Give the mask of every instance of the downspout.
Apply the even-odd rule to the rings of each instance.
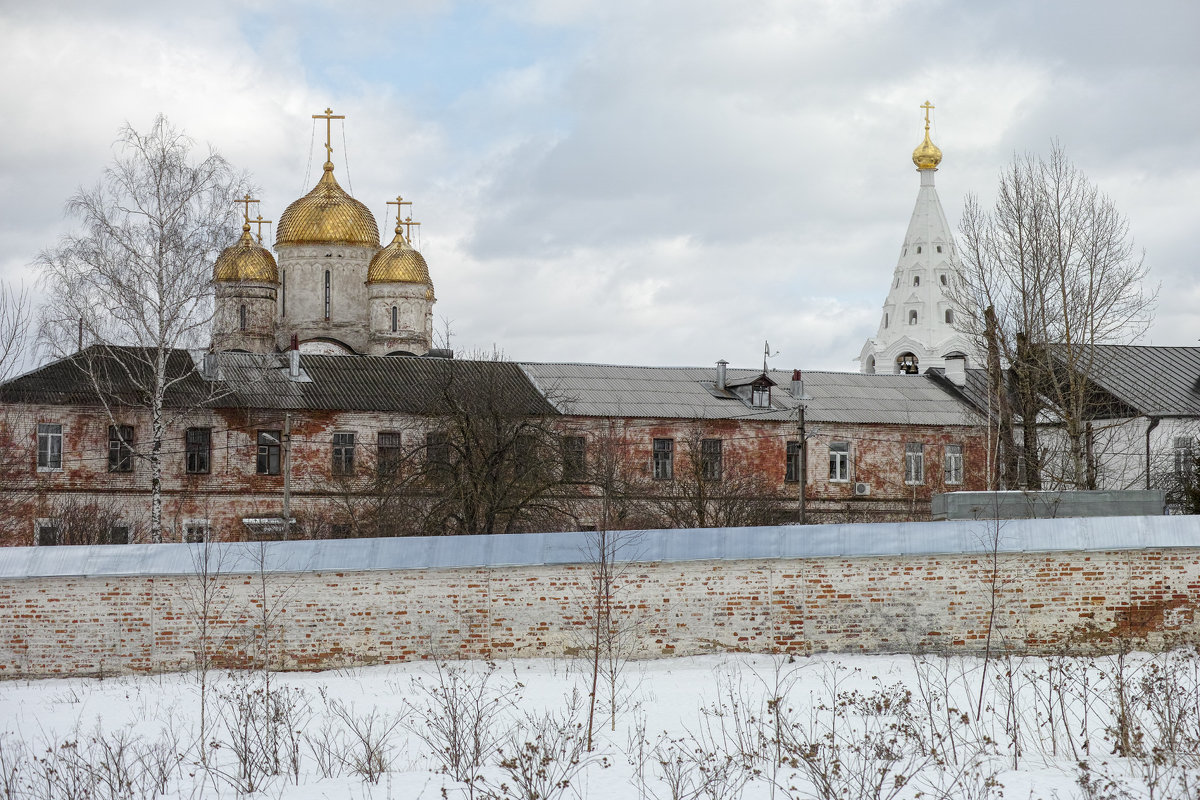
[[[1145,432],[1145,487],[1148,491],[1151,487],[1151,433],[1159,424],[1162,419],[1154,417],[1148,417],[1149,423]]]

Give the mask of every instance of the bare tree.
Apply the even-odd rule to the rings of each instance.
[[[474,534],[518,532],[559,528],[569,519],[563,499],[561,432],[557,411],[520,376],[519,369],[496,354],[490,360],[447,360],[437,363],[428,415],[430,423],[422,453],[421,479],[431,498],[425,526],[432,533]]]
[[[127,443],[136,457],[148,463],[151,477],[150,534],[157,541],[162,533],[162,444],[171,424],[169,395],[195,372],[170,363],[179,348],[207,346],[213,309],[210,287],[212,265],[223,246],[231,241],[236,230],[233,200],[247,189],[247,180],[211,149],[195,158],[192,141],[160,115],[145,134],[127,125],[119,132],[116,157],[96,186],[78,191],[67,203],[67,212],[81,222],[82,231],[65,236],[57,247],[43,251],[37,259],[45,289],[56,301],[42,308],[39,336],[50,354],[66,356],[78,345],[90,345],[74,359],[90,379],[115,427],[118,415],[133,407],[149,416],[150,440]]]
[[[1104,413],[1096,407],[1101,400],[1088,378],[1096,364],[1096,345],[1128,342],[1143,334],[1151,320],[1158,292],[1142,288],[1148,272],[1143,256],[1135,249],[1126,216],[1069,159],[1057,141],[1047,157],[1020,155],[1001,173],[996,204],[987,210],[974,194],[967,197],[959,228],[962,239],[962,265],[949,291],[961,313],[956,318],[959,329],[974,338],[979,352],[997,353],[1009,365],[1015,402],[1023,427],[1024,485],[1039,489],[1047,460],[1035,428],[1040,414],[1047,411],[1056,417],[1064,432],[1059,483],[1083,488],[1094,482],[1094,469],[1089,468],[1088,420]],[[1003,395],[993,370],[993,398]]]
[[[679,528],[734,527],[772,524],[777,521],[777,513],[782,499],[763,475],[741,460],[735,450],[725,447],[726,441],[716,437],[718,432],[705,420],[694,420],[679,440],[681,456],[671,481],[656,481],[646,489],[651,495],[649,503],[668,527]]]

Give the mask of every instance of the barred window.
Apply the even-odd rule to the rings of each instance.
[[[586,476],[587,469],[586,458],[586,439],[582,436],[562,436],[561,441],[562,467],[563,481],[580,481]]]
[[[829,446],[829,481],[845,482],[849,480],[849,442],[831,442]]]
[[[38,423],[37,428],[37,469],[46,471],[62,469],[63,432],[61,424],[53,423]]]
[[[278,430],[260,430],[257,434],[257,451],[256,472],[259,474],[276,475],[280,474],[282,433]]]
[[[185,433],[185,451],[186,473],[191,474],[206,474],[210,472],[211,456],[211,428],[188,428]]]
[[[673,439],[653,439],[653,479],[658,480],[673,480],[673,449],[674,443]]]
[[[718,481],[722,479],[722,439],[703,439],[701,443],[701,476],[703,480]]]
[[[924,445],[920,443],[905,443],[905,483],[913,485],[924,483]]]
[[[786,458],[785,481],[790,482],[798,482],[800,478],[800,443],[797,441],[788,441],[786,444]]]
[[[132,472],[132,460],[133,427],[128,425],[113,425],[108,428],[109,447],[108,452],[108,472]]]
[[[949,485],[957,484],[961,484],[963,480],[963,449],[961,445],[946,445],[945,450],[944,475],[945,483]]]
[[[351,432],[333,433],[332,446],[332,474],[336,476],[348,476],[354,474],[355,434]]]

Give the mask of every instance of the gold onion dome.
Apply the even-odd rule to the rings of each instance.
[[[427,299],[432,300],[432,284],[427,264],[422,255],[407,242],[401,231],[401,226],[397,225],[395,238],[372,258],[368,268],[367,283],[403,283],[422,284],[428,286]]]
[[[378,226],[372,214],[364,204],[350,196],[342,189],[333,176],[333,163],[326,161],[322,176],[313,190],[290,205],[282,215],[277,227],[276,245],[326,244],[379,246]]]
[[[912,159],[918,170],[936,169],[942,159],[942,151],[932,143],[929,134],[929,126],[926,122],[924,141],[913,151]]]
[[[255,241],[250,233],[250,226],[247,221],[243,226],[243,234],[236,243],[222,251],[214,266],[214,281],[219,282],[252,281],[274,283],[278,281],[278,271],[276,262],[270,252]]]

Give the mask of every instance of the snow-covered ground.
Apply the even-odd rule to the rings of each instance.
[[[1021,798],[1200,797],[1200,724],[1199,661],[1192,650],[1085,659],[992,659],[985,671],[982,659],[899,656],[819,656],[808,658],[730,655],[626,663],[613,682],[600,675],[598,696],[608,699],[615,684],[617,702],[597,701],[593,750],[586,749],[591,664],[582,661],[426,662],[318,673],[210,672],[202,693],[200,674],[3,682],[0,690],[0,798],[208,798],[245,796],[308,799],[504,797],[624,798],[989,797]],[[475,777],[473,793],[450,773]]]

